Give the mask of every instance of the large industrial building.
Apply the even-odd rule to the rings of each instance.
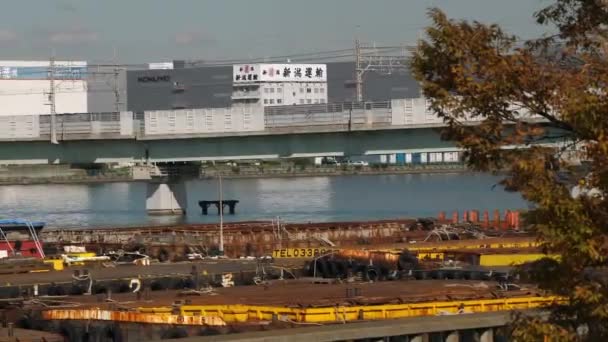
[[[199,66],[195,67],[183,62],[175,61],[174,63],[160,64],[153,68],[142,70],[128,70],[127,75],[127,109],[133,111],[181,109],[196,108],[219,108],[232,106],[234,97],[237,103],[245,99],[234,94],[238,81],[233,66]],[[366,72],[363,79],[363,96],[365,101],[384,101],[396,98],[410,98],[419,96],[419,86],[408,72],[394,72],[390,74],[371,72]],[[326,63],[325,78],[326,85],[323,90],[326,94],[328,102],[351,102],[355,100],[355,62],[332,62]],[[304,103],[300,102],[298,86],[295,96],[290,92],[298,105],[308,103],[308,98],[304,97]],[[288,98],[281,98],[281,105],[292,105]],[[311,103],[323,99],[323,97],[310,97]],[[270,96],[268,96],[266,105],[270,105]],[[300,71],[305,75],[306,67]],[[275,95],[273,104],[277,106]],[[314,87],[310,93],[314,96]],[[298,68],[293,64],[291,68]],[[312,70],[316,74],[316,67]]]
[[[81,61],[0,61],[0,94],[3,105],[0,109],[0,115],[19,115],[50,114],[53,94],[55,113],[93,113],[123,111],[127,110],[135,112],[159,110],[214,108],[224,108],[241,103],[257,102],[265,106],[315,104],[355,101],[355,62],[333,62],[325,64],[250,64],[223,66],[194,66],[183,61],[164,63],[150,63],[146,69],[128,70],[110,65],[91,65]],[[391,74],[366,72],[363,79],[363,97],[365,101],[386,101],[391,99],[418,97],[420,88],[408,72],[395,72]],[[259,80],[253,80],[254,74]],[[50,91],[53,83],[54,92]]]
[[[56,114],[69,113],[106,112],[126,109],[126,82],[125,73],[115,68],[99,67],[92,68],[82,61],[0,61],[0,97],[1,101],[0,116],[50,114],[53,106]]]
[[[56,61],[52,69],[50,61],[0,61],[0,94],[1,98],[0,115],[18,115],[47,114],[51,112],[51,100],[53,95],[51,91],[51,79],[54,78],[55,100],[55,109],[56,113],[84,112],[88,111],[87,102],[87,90],[85,76],[87,67],[86,62]],[[52,76],[50,69],[55,70]]]

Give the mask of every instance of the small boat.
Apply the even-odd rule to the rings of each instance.
[[[6,233],[12,232],[16,232],[29,234],[30,231],[28,225],[28,221],[16,220],[12,220],[0,219],[0,229]],[[45,222],[36,221],[34,222],[29,222],[34,229],[37,235],[45,227]]]

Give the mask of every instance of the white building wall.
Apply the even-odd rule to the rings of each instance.
[[[146,111],[144,116],[145,134],[150,135],[196,134],[205,134],[235,132],[264,131],[264,111],[262,106],[235,106],[230,108],[197,109],[187,110]]]
[[[246,102],[256,102],[264,106],[274,106],[316,104],[327,103],[327,84],[326,65],[322,64],[243,64],[233,66],[233,103]],[[259,86],[259,95],[254,91],[243,91],[243,87],[255,89]]]
[[[428,109],[426,98],[409,98],[407,99],[400,99],[392,100],[392,125],[408,125],[431,124],[439,124],[443,123],[443,120],[435,115],[432,111]]]
[[[260,84],[261,100],[261,104],[265,106],[297,105],[312,104],[320,104],[327,103],[327,84],[323,82],[312,82],[308,83],[300,82],[268,82]]]
[[[49,98],[48,95],[50,91],[50,80],[45,80],[0,79],[0,116],[17,115],[50,114]],[[55,100],[57,113],[80,113],[87,112],[87,92],[86,81],[82,80],[61,80],[55,82]]]
[[[28,115],[6,116],[0,115],[0,127],[4,128],[0,130],[0,139],[20,139],[35,138],[40,136],[40,132],[39,115]]]

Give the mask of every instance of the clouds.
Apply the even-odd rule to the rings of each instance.
[[[98,41],[99,37],[98,33],[81,27],[71,27],[73,28],[53,29],[36,29],[30,32],[23,32],[23,34],[19,34],[14,31],[6,29],[0,29],[0,43],[13,42],[24,38],[30,42],[45,42],[53,44],[70,45],[76,45],[93,43]]]
[[[83,28],[76,27],[62,30],[55,30],[47,32],[47,37],[48,41],[55,44],[76,45],[93,43],[99,40],[99,36],[97,32],[94,32]]]
[[[173,41],[176,45],[185,46],[191,46],[203,44],[214,44],[217,42],[214,38],[197,31],[182,31],[176,33],[173,37]]]
[[[56,9],[61,12],[74,13],[78,12],[78,8],[76,4],[74,2],[68,1],[61,1],[56,4]]]
[[[0,29],[0,42],[11,42],[17,40],[18,37],[17,36],[16,32],[6,29]]]

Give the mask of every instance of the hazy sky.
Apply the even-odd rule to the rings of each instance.
[[[0,0],[0,59],[26,59],[48,58],[54,48],[57,58],[82,59],[94,62],[111,60],[116,49],[120,62],[145,62],[178,59],[200,59],[205,60],[278,56],[298,53],[351,48],[356,34],[364,41],[393,45],[414,42],[420,29],[427,24],[426,9],[434,5],[444,9],[450,17],[474,19],[501,24],[510,31],[524,38],[542,33],[547,29],[534,25],[531,13],[552,2],[547,0]]]

